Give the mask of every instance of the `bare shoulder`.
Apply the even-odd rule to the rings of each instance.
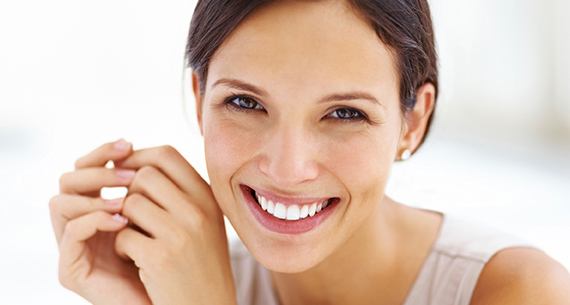
[[[570,305],[570,274],[561,264],[538,249],[522,247],[513,247],[501,250],[491,258],[484,268],[479,278],[471,300],[471,305],[492,305],[496,304],[507,305],[511,304],[526,305],[537,305],[541,304],[558,305]]]

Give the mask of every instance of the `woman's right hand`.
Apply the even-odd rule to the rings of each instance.
[[[93,304],[107,305],[118,304],[148,305],[152,304],[140,279],[138,267],[131,261],[118,256],[115,251],[115,235],[126,226],[126,220],[118,214],[122,209],[122,198],[115,200],[105,200],[100,197],[101,187],[129,186],[135,172],[127,169],[106,168],[105,164],[110,160],[121,160],[132,154],[132,145],[122,139],[116,142],[104,144],[75,162],[75,171],[63,174],[60,179],[60,193],[50,199],[50,215],[60,254],[59,261],[59,281],[66,288],[75,292]]]

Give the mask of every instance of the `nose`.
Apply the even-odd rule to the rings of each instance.
[[[316,159],[318,149],[316,141],[310,137],[309,133],[305,131],[299,126],[287,126],[279,129],[276,133],[272,133],[265,142],[263,156],[258,163],[260,171],[267,176],[267,178],[277,186],[284,188],[289,188],[293,189],[298,185],[317,178],[318,174],[318,163]]]

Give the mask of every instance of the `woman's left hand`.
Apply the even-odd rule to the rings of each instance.
[[[117,234],[115,245],[117,253],[123,257],[132,259],[139,269],[139,274],[153,305],[203,304],[236,305],[235,291],[228,250],[228,242],[222,213],[214,197],[209,185],[184,158],[180,153],[170,146],[163,146],[135,151],[124,160],[115,164],[116,167],[137,169],[125,199],[122,214],[151,236],[127,226]]]

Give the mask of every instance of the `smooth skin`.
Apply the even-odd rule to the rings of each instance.
[[[235,304],[234,288],[222,215],[226,215],[254,257],[271,271],[273,285],[283,305],[324,304],[402,304],[440,230],[441,214],[409,207],[383,195],[392,164],[405,148],[415,150],[425,133],[427,121],[433,110],[435,90],[429,82],[417,90],[417,104],[413,111],[404,116],[399,109],[398,82],[394,58],[367,23],[340,1],[275,2],[256,11],[239,25],[212,58],[205,91],[200,93],[196,73],[192,77],[199,127],[205,140],[206,160],[210,184],[206,183],[175,149],[169,146],[136,150],[130,144],[122,151],[107,143],[77,161],[75,171],[63,175],[60,181],[60,193],[49,202],[52,220],[60,251],[60,280],[63,285],[96,304]],[[570,279],[566,270],[541,251],[528,248],[510,248],[500,252],[486,265],[475,291],[471,304],[567,304]],[[267,231],[253,219],[239,191],[239,183],[267,188],[293,195],[341,197],[342,201],[333,215],[312,232],[298,236],[285,236]],[[119,206],[106,205],[99,195],[102,186],[128,186],[129,193]],[[237,111],[224,103],[231,94],[248,94],[259,104],[253,112]],[[358,99],[334,99],[325,103],[317,103],[324,95],[355,90],[367,92],[378,100],[381,105]],[[372,122],[340,122],[336,110],[349,107],[365,113]],[[261,94],[232,83],[217,81],[229,78],[246,82],[264,90]],[[112,214],[121,212],[134,227],[114,220]],[[104,168],[108,160],[114,160],[115,169]]]
[[[172,147],[164,146],[133,151],[130,143],[120,140],[115,143],[106,143],[75,162],[75,171],[63,174],[60,180],[60,193],[50,200],[50,209],[53,227],[60,251],[59,270],[59,279],[62,285],[80,295],[93,304],[134,304],[138,305],[155,304],[236,304],[223,217],[208,185],[185,159]],[[100,188],[114,186],[128,186],[128,195],[114,203],[100,198]],[[111,215],[120,212],[135,228],[115,219]],[[113,160],[118,168],[110,169],[103,167],[108,160]]]
[[[200,92],[198,75],[193,75],[197,119],[205,141],[206,159],[211,186],[221,208],[252,255],[271,272],[274,287],[282,305],[327,304],[402,304],[439,232],[442,215],[405,206],[383,195],[392,165],[404,149],[415,150],[425,134],[427,121],[433,110],[435,90],[428,82],[417,89],[417,104],[411,113],[403,115],[400,109],[398,75],[393,53],[379,39],[370,25],[343,1],[277,1],[256,10],[238,25],[211,58],[204,92]],[[565,304],[569,283],[567,271],[539,250],[527,248],[500,252],[487,266],[472,300],[472,304],[535,304],[531,297],[521,302],[519,295],[540,295],[551,304]],[[239,188],[241,183],[291,195],[342,198],[337,211],[315,230],[299,236],[286,236],[266,230],[254,219],[243,201]],[[320,103],[325,95],[363,91],[377,98],[381,106],[363,99],[334,99],[330,102]],[[359,110],[367,115],[371,122],[341,122],[335,110],[348,107]],[[544,271],[545,277],[527,278],[526,268]],[[513,270],[505,262],[516,262],[526,267]],[[544,280],[540,285],[517,284]],[[237,105],[250,111],[238,111]],[[556,274],[556,281],[550,281],[552,274]],[[247,99],[234,97],[247,94]]]

